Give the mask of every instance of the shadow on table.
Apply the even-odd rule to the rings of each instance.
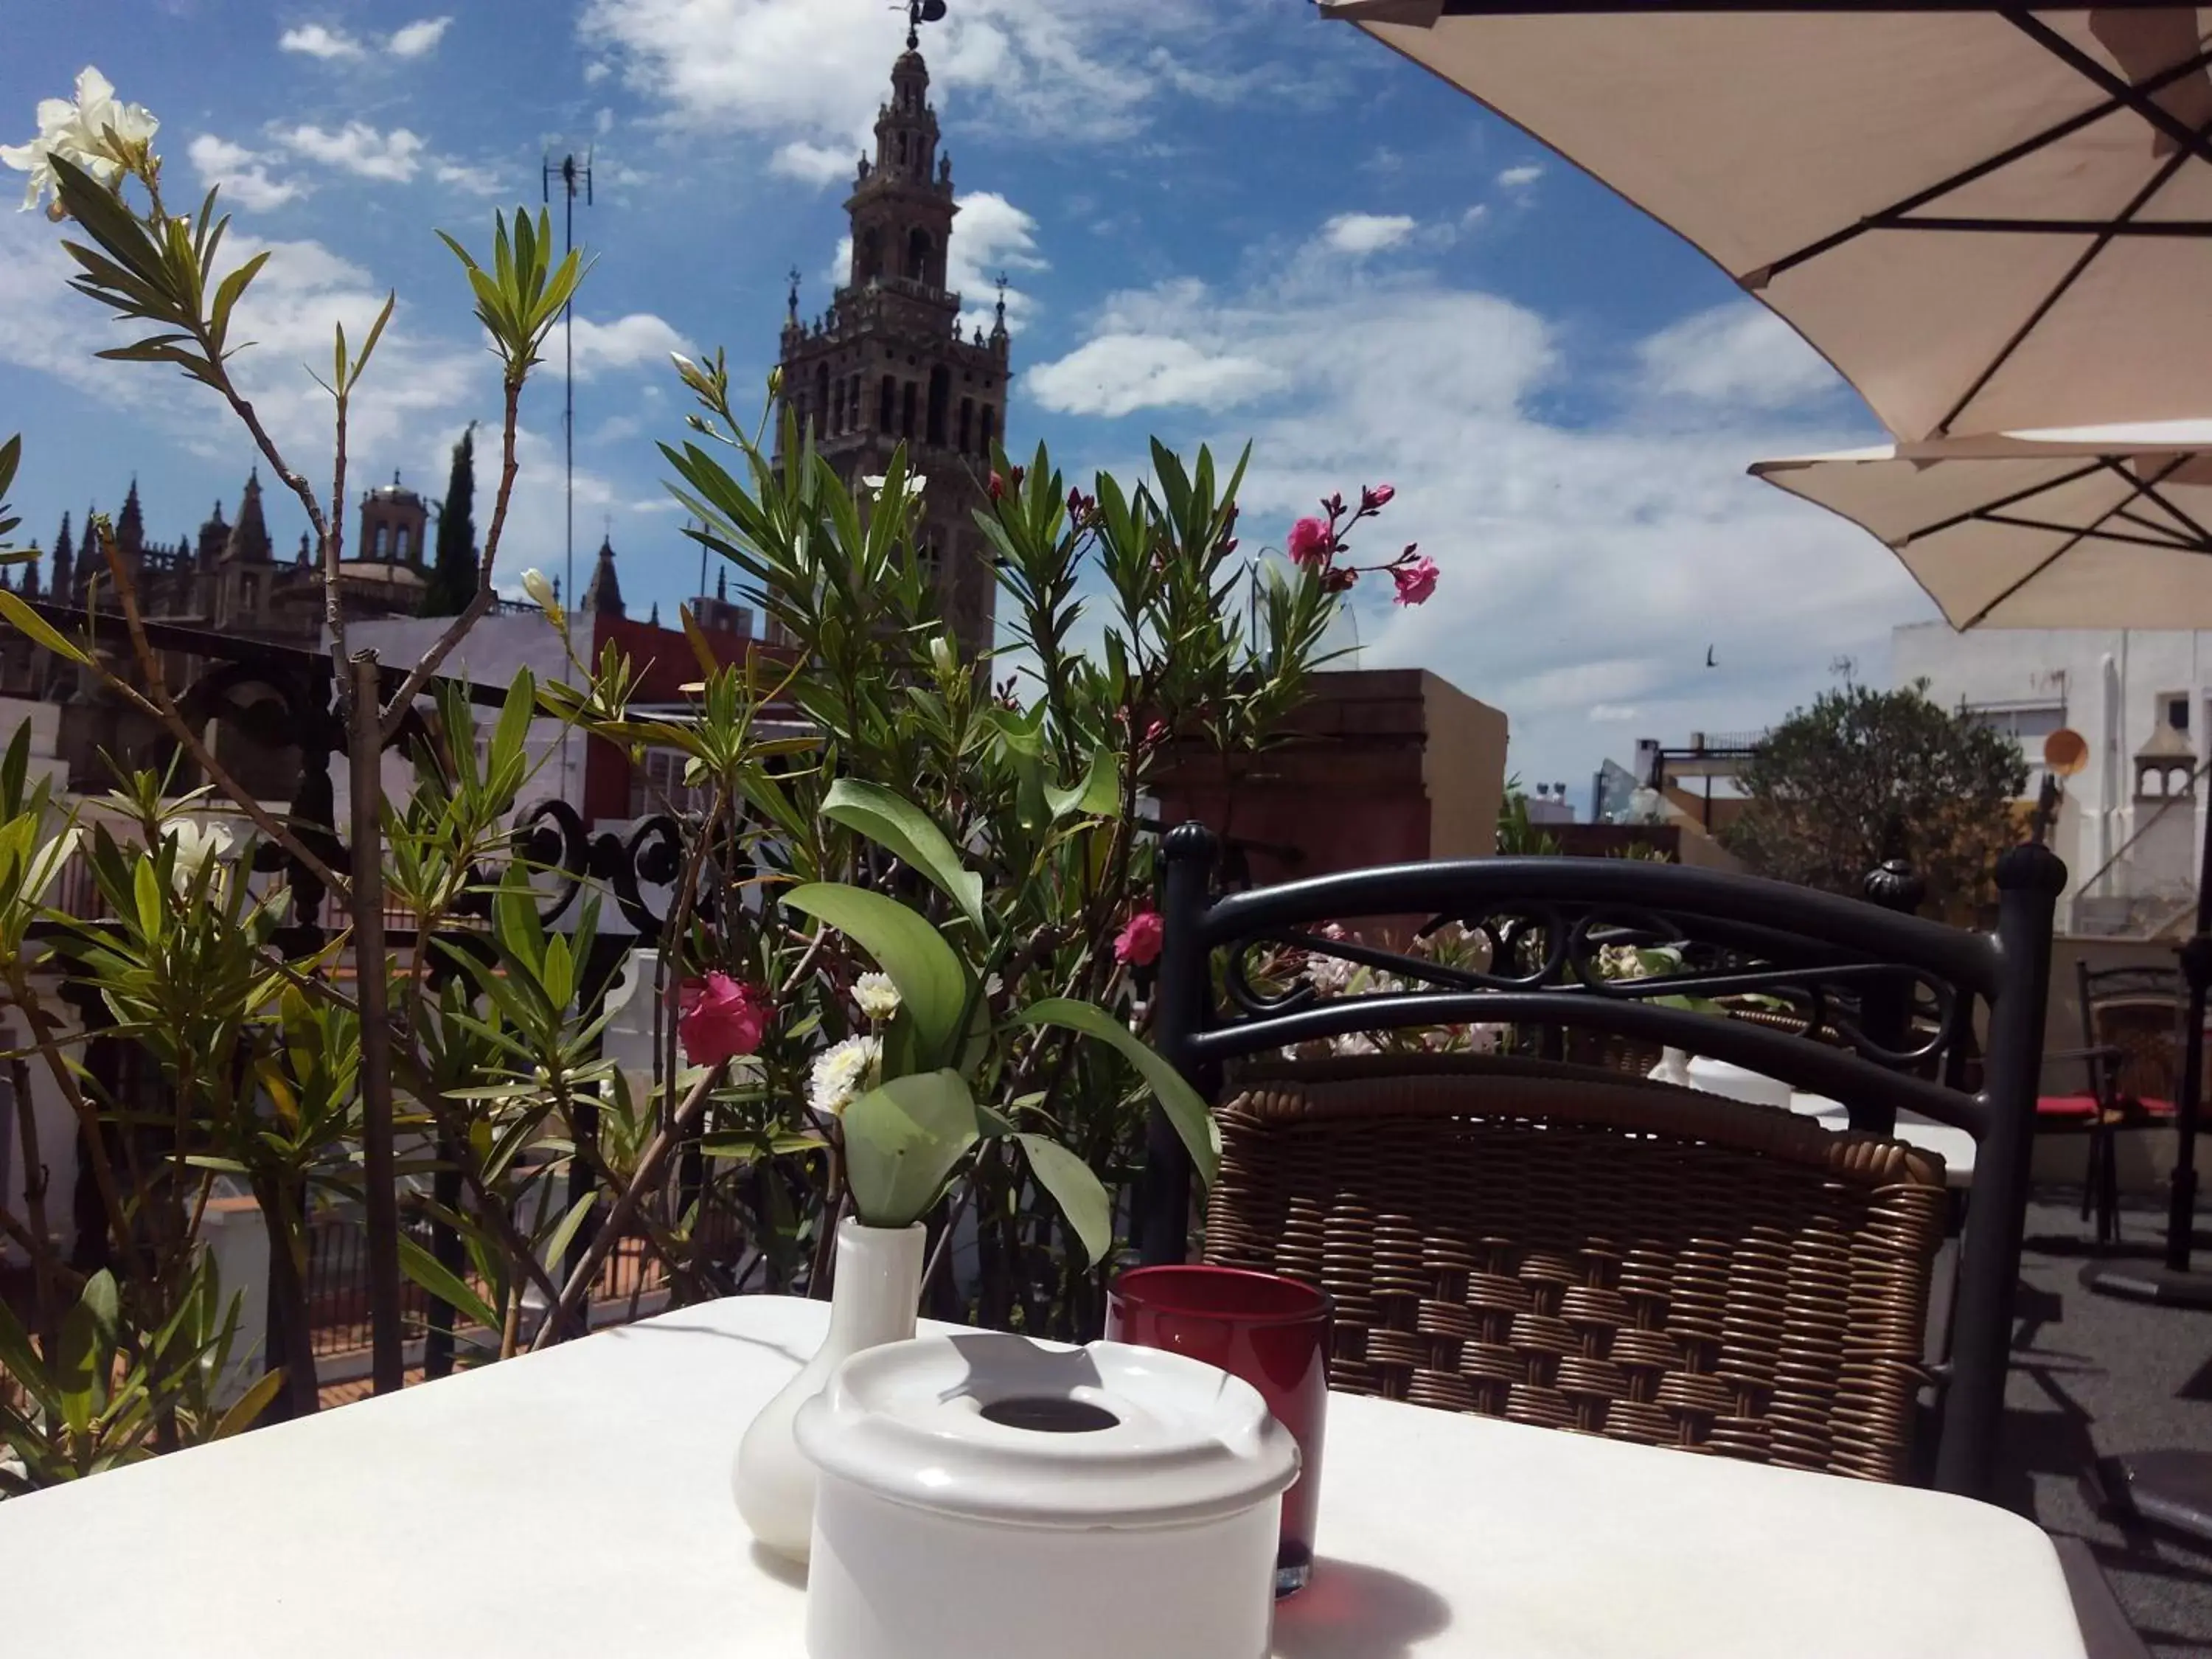
[[[804,1564],[793,1562],[769,1550],[756,1540],[748,1545],[749,1559],[753,1567],[763,1576],[787,1587],[803,1591],[807,1584],[807,1566]]]
[[[802,1364],[812,1357],[821,1345],[817,1336],[794,1346],[706,1323],[681,1322],[665,1315],[657,1319],[631,1324],[610,1326],[595,1333],[594,1336],[642,1340],[666,1334],[703,1336],[738,1343],[775,1353]]]
[[[1429,1588],[1401,1575],[1367,1565],[1322,1558],[1316,1559],[1309,1588],[1277,1606],[1273,1650],[1278,1659],[1406,1659],[1421,1641],[1449,1627],[1450,1607]]]

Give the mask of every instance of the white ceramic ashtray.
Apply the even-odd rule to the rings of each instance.
[[[798,1445],[819,1468],[809,1581],[808,1654],[818,1659],[1264,1659],[1269,1641],[1281,1493],[1297,1475],[1297,1446],[1249,1384],[1184,1356],[1103,1341],[1082,1348],[980,1333],[918,1338],[856,1354],[797,1418]]]

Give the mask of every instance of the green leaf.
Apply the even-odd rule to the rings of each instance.
[[[225,1413],[210,1438],[216,1440],[224,1439],[251,1426],[277,1394],[285,1381],[285,1371],[281,1368],[266,1373],[255,1382]]]
[[[1121,757],[1112,747],[1103,744],[1094,750],[1085,778],[1073,787],[1046,787],[1046,800],[1055,820],[1077,811],[1091,817],[1110,817],[1118,816],[1121,802]]]
[[[0,617],[37,644],[64,659],[82,666],[91,660],[85,653],[55,629],[13,592],[0,590]]]
[[[400,1265],[406,1275],[421,1287],[483,1327],[495,1331],[501,1328],[500,1317],[472,1289],[437,1261],[423,1247],[403,1232],[398,1238]]]
[[[95,1399],[104,1392],[101,1364],[112,1350],[112,1337],[116,1318],[116,1287],[112,1274],[104,1269],[88,1281],[79,1302],[65,1315],[58,1338],[54,1379],[64,1422],[74,1435],[84,1435],[96,1413]],[[103,1344],[103,1333],[111,1339]]]
[[[975,1107],[966,1081],[952,1070],[939,1070],[894,1079],[859,1097],[846,1109],[843,1118],[848,1175],[857,1216],[866,1225],[902,1228],[917,1221],[935,1206],[952,1170],[978,1139]]]
[[[1127,1059],[1153,1091],[1188,1150],[1201,1180],[1210,1186],[1218,1170],[1220,1156],[1220,1128],[1203,1099],[1165,1059],[1106,1012],[1092,1005],[1070,999],[1042,1000],[1014,1017],[1013,1024],[1060,1026],[1110,1045]]]
[[[834,783],[823,802],[821,815],[878,842],[951,898],[980,932],[984,928],[981,876],[965,868],[954,846],[927,814],[895,792],[873,784],[841,778]]]
[[[601,1194],[595,1189],[585,1193],[562,1219],[545,1241],[542,1254],[546,1261],[555,1265],[555,1273],[562,1271],[558,1265],[565,1261],[570,1244]]]
[[[911,1019],[926,1058],[951,1055],[965,1002],[967,975],[956,953],[924,917],[890,897],[847,884],[819,883],[798,886],[782,896],[787,907],[816,918],[852,939],[891,977],[902,997],[902,1018]]]
[[[1079,1157],[1047,1138],[1025,1133],[1015,1135],[1027,1154],[1032,1173],[1058,1204],[1083,1246],[1090,1264],[1102,1263],[1112,1246],[1111,1200],[1096,1175]]]

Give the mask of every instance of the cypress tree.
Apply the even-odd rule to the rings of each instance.
[[[424,591],[420,614],[426,616],[452,616],[462,612],[477,589],[478,559],[473,518],[473,422],[453,448],[448,487],[438,525],[434,565]]]

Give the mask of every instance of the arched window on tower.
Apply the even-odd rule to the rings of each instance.
[[[862,377],[857,373],[850,377],[847,404],[850,428],[857,428],[862,424]]]
[[[910,380],[903,384],[901,417],[901,432],[902,436],[910,439],[915,434],[917,408],[917,384]]]
[[[410,530],[404,526],[399,526],[395,532],[394,558],[398,561],[407,561],[410,557]]]
[[[995,410],[993,406],[987,404],[982,407],[981,420],[981,444],[982,453],[988,456],[996,438],[995,420]]]
[[[957,430],[957,449],[963,453],[969,453],[973,426],[974,404],[972,398],[963,397],[959,406]]]
[[[909,280],[924,283],[928,280],[933,243],[928,233],[921,228],[915,228],[910,232],[908,240],[905,274]]]
[[[878,427],[879,431],[888,434],[892,430],[894,419],[895,381],[892,376],[886,374],[881,379],[878,416]]]
[[[933,446],[943,447],[946,441],[946,422],[950,395],[949,369],[941,364],[932,369],[929,383],[927,427],[927,441]]]
[[[857,276],[860,283],[865,284],[873,282],[880,276],[882,263],[882,238],[879,228],[871,227],[861,235],[860,255]]]
[[[374,538],[372,556],[379,561],[387,557],[387,527],[380,524],[376,527]]]
[[[909,160],[908,135],[902,131],[897,136],[896,159],[902,165]]]
[[[830,409],[830,397],[829,375],[826,363],[818,363],[816,371],[813,414],[817,425],[817,436],[825,435],[829,429],[822,424],[829,418]]]
[[[845,429],[847,399],[847,386],[844,378],[841,376],[835,386],[832,398],[830,430],[833,434],[841,433]]]

